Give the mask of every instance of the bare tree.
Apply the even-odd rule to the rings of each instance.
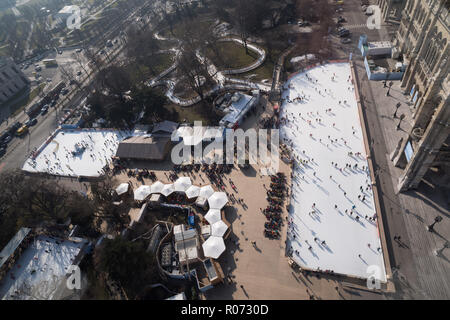
[[[83,59],[82,55],[79,54],[81,53],[76,52],[72,54],[72,56],[76,62],[83,70],[90,79],[90,74],[87,70],[84,63],[84,59]]]

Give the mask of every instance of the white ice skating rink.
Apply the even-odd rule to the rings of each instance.
[[[288,80],[282,97],[287,99],[282,103],[281,116],[287,118],[281,124],[281,137],[287,145],[291,144],[297,158],[293,174],[291,208],[288,219],[292,222],[288,232],[288,236],[293,258],[300,266],[316,270],[331,270],[336,273],[365,278],[374,273],[373,268],[379,271],[377,277],[382,281],[386,281],[385,267],[377,225],[379,220],[369,220],[376,214],[371,187],[366,188],[371,184],[354,89],[351,80],[351,71],[348,63],[335,63],[322,66],[315,67]],[[305,96],[304,101],[292,101],[299,96]],[[298,160],[308,160],[308,164],[300,164]],[[361,201],[357,196],[365,196],[365,202]],[[352,168],[346,168],[346,164],[350,164]],[[337,163],[337,167],[331,163]]]
[[[83,242],[78,243],[66,240],[60,241],[44,236],[39,236],[36,240],[29,245],[21,255],[13,267],[5,276],[0,286],[0,299],[8,300],[12,299],[17,300],[45,300],[58,299],[57,294],[61,286],[65,284],[66,275],[75,258],[79,253],[84,244]]]
[[[56,175],[67,176],[89,176],[93,177],[100,176],[102,169],[106,164],[110,163],[112,158],[116,153],[119,142],[132,133],[110,130],[87,130],[63,130],[59,131],[51,142],[46,145],[34,161],[31,158],[26,160],[22,170],[30,172],[42,172]],[[76,150],[74,145],[78,143],[86,148],[83,152],[75,155],[71,153]]]

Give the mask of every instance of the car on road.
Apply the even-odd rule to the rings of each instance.
[[[58,54],[62,54],[62,50],[58,50]]]
[[[9,133],[5,131],[5,132],[2,133],[0,137],[0,142],[3,142],[4,138],[5,140],[8,135],[9,137]]]
[[[29,130],[27,126],[25,125],[24,125],[16,131],[16,135],[20,137],[21,136],[25,135],[28,131]]]
[[[17,122],[15,123],[10,127],[8,131],[10,134],[11,135],[15,133],[22,125],[22,123],[21,122]]]
[[[342,40],[341,38],[341,43],[346,44],[351,43],[351,39],[349,38],[343,38]]]
[[[0,148],[0,157],[3,157],[6,153],[6,149],[4,148]]]
[[[31,119],[30,119],[26,121],[24,125],[28,127],[34,126],[37,122],[37,119],[35,118]]]
[[[8,135],[3,141],[3,143],[7,144],[12,140],[12,136],[10,135]]]
[[[45,115],[48,111],[49,107],[50,106],[46,105],[41,109],[41,115]]]
[[[344,37],[349,37],[350,35],[350,34],[349,30],[345,30],[339,33],[339,37],[343,38]]]

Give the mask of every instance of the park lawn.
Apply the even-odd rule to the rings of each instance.
[[[0,49],[0,56],[8,56],[9,54],[8,55],[9,51],[9,45],[3,45],[5,46],[1,46]]]
[[[219,54],[223,61],[217,61],[219,60],[214,53],[211,48],[207,49],[206,55],[216,66],[219,70],[232,69],[237,69],[245,67],[250,65],[257,60],[257,54],[250,50],[248,55],[246,52],[245,47],[241,45],[230,41],[225,42],[218,42],[217,45]]]
[[[268,54],[263,64],[259,67],[255,69],[248,72],[237,75],[235,75],[239,78],[246,79],[251,75],[256,75],[252,77],[251,76],[250,80],[259,81],[266,79],[272,81],[273,72],[275,64],[282,52],[281,50],[273,49],[270,55],[270,58]],[[264,48],[266,51],[267,52],[266,48]]]
[[[139,83],[142,81],[150,80],[151,78],[156,76],[162,72],[170,67],[173,63],[172,59],[174,54],[170,53],[164,53],[162,54],[158,54],[150,58],[150,66],[154,69],[152,71],[149,66],[149,65],[139,64],[135,62],[130,63],[125,67],[131,78],[133,83]]]
[[[192,123],[195,121],[202,121],[202,125],[215,125],[215,119],[209,119],[205,113],[203,107],[200,103],[194,105],[190,107],[182,107],[173,103],[169,101],[166,106],[167,110],[171,111],[175,110],[178,114],[178,122],[185,122]]]

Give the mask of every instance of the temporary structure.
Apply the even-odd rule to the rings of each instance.
[[[211,185],[207,185],[200,188],[199,198],[200,197],[202,197],[207,199],[214,194],[214,191]]]
[[[221,220],[218,221],[211,225],[211,234],[212,236],[223,237],[228,228],[228,226]]]
[[[210,209],[205,216],[205,218],[211,225],[215,223],[216,222],[221,221],[221,214],[220,209]]]
[[[164,185],[162,182],[158,181],[154,183],[151,186],[151,192],[154,193],[161,193],[162,189],[163,189]]]
[[[198,197],[198,196],[200,192],[200,187],[193,185],[192,185],[185,191],[186,195],[189,199],[193,198]]]
[[[207,199],[203,197],[199,196],[199,198],[198,196],[195,202],[195,206],[196,205],[200,207],[205,210],[207,209]]]
[[[128,193],[129,185],[128,183],[123,183],[119,185],[115,190],[118,195],[121,195],[126,193],[127,191]]]
[[[181,177],[177,179],[174,184],[175,191],[180,192],[186,192],[186,191],[192,184],[191,179],[188,177]]]
[[[134,191],[134,199],[138,201],[142,201],[146,199],[151,193],[151,189],[150,186],[144,185],[143,185]]]
[[[161,195],[162,194],[167,197],[168,196],[174,192],[175,190],[175,189],[173,184],[166,184],[161,191]]]
[[[227,204],[228,200],[227,196],[225,192],[215,192],[213,195],[208,198],[209,207],[212,208],[217,209],[221,209]]]
[[[202,246],[205,258],[206,257],[210,257],[214,259],[216,259],[220,257],[220,256],[225,250],[226,249],[224,241],[222,237],[212,236],[202,244]]]

